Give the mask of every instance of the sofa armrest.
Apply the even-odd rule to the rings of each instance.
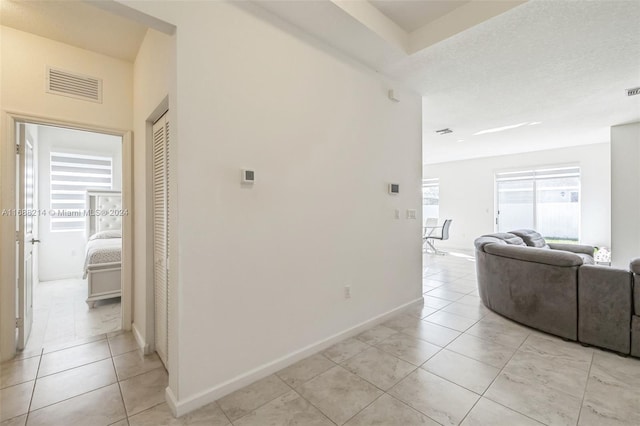
[[[633,272],[635,274],[640,274],[640,258],[636,258],[631,261],[629,267],[632,273]],[[640,309],[640,307],[637,308]]]
[[[558,250],[567,251],[574,253],[581,253],[586,254],[592,256],[594,255],[594,248],[593,246],[573,244],[549,243],[549,247],[554,250]]]
[[[568,267],[575,266],[579,266],[583,264],[582,258],[576,254],[566,251],[543,249],[545,248],[537,248],[522,246],[516,246],[504,244],[488,244],[484,246],[484,252],[503,257],[555,266]]]

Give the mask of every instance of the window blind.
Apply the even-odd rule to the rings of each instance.
[[[423,179],[422,182],[422,187],[424,188],[435,187],[439,186],[439,178],[431,178],[427,179]]]
[[[496,181],[509,181],[524,180],[539,179],[562,178],[580,177],[580,167],[562,167],[560,168],[547,168],[506,172],[496,173]]]
[[[85,229],[86,218],[85,214],[86,204],[86,191],[91,189],[100,190],[111,190],[113,182],[112,169],[112,158],[108,157],[56,152],[52,152],[50,159],[50,209],[54,211],[51,218],[51,231],[76,231]]]

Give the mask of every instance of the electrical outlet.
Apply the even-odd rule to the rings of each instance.
[[[351,287],[350,285],[346,285],[344,288],[344,295],[345,299],[347,299],[351,298]]]

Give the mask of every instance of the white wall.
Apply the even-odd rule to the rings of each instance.
[[[611,184],[613,212],[612,217],[612,265],[622,268],[627,268],[631,259],[640,257],[640,122],[611,127]]]
[[[127,130],[132,128],[132,87],[133,83],[132,64],[126,61],[110,57],[7,27],[1,25],[2,67],[2,108],[8,111],[25,113],[55,119],[116,129]],[[102,78],[104,91],[102,103],[89,102],[63,96],[46,93],[46,66],[52,66],[76,73]]]
[[[421,220],[404,220],[406,208],[420,209],[421,149],[421,97],[396,87],[400,103],[391,102],[386,95],[392,85],[358,65],[338,58],[332,51],[247,4],[219,2],[131,2],[134,7],[177,25],[177,86],[170,92],[171,148],[177,179],[177,256],[171,259],[171,273],[178,274],[170,320],[178,340],[170,341],[170,390],[180,410],[204,404],[299,357],[302,351],[363,322],[421,297]],[[248,187],[240,185],[240,170],[245,166],[256,170],[256,184]],[[393,197],[386,193],[388,182],[401,183],[401,195]],[[352,285],[352,299],[343,298],[345,284]],[[395,208],[402,209],[402,220],[394,220]]]
[[[122,190],[122,144],[121,137],[46,126],[38,126],[39,144],[38,178],[39,202],[39,209],[50,209],[50,152],[58,152],[91,155],[107,156],[112,158],[113,185],[111,190]],[[50,228],[50,215],[39,217],[39,237],[41,241],[39,249],[39,269],[40,281],[54,280],[82,276],[87,236],[84,231],[52,232]]]
[[[5,126],[9,121],[5,113],[18,113],[105,128],[126,130],[132,128],[133,64],[0,25],[0,106],[3,131],[0,137],[0,208],[12,207],[15,201],[15,190],[13,183],[15,172],[15,141],[8,139]],[[15,253],[13,238],[14,226],[13,218],[0,217],[0,360],[6,359],[14,354],[15,285],[12,278]],[[45,93],[45,77],[47,64],[70,71],[103,78],[104,96],[101,104]]]
[[[495,220],[495,172],[513,169],[560,164],[578,164],[581,169],[581,222],[580,239],[581,243],[611,247],[611,198],[610,179],[611,164],[609,143],[583,146],[461,161],[424,165],[424,178],[440,178],[440,219],[453,219],[450,231],[450,239],[437,245],[444,247],[462,249],[472,249],[474,239],[484,234],[494,232]]]
[[[139,50],[134,66],[134,131],[135,135],[134,148],[134,207],[136,214],[134,218],[134,239],[137,243],[134,248],[134,309],[133,326],[144,346],[153,341],[153,305],[154,296],[152,283],[153,273],[153,261],[151,257],[153,250],[152,238],[153,226],[150,207],[152,202],[151,181],[151,122],[165,108],[170,86],[175,79],[175,38],[159,32],[149,29]]]

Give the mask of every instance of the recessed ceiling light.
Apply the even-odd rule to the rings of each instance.
[[[514,125],[510,125],[501,127],[488,129],[480,131],[474,134],[475,135],[479,135],[498,132],[511,129],[520,127],[529,124],[529,122],[522,122],[524,123],[519,123]]]
[[[464,142],[464,139],[460,139],[458,140],[456,141],[458,142]]]
[[[441,135],[448,134],[448,133],[452,133],[452,130],[448,128],[443,129],[437,130],[436,129],[436,133],[437,133]]]

